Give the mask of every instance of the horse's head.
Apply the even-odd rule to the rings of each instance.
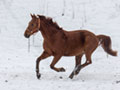
[[[30,14],[32,18],[32,19],[29,23],[27,28],[24,33],[24,35],[27,39],[28,38],[35,33],[38,32],[39,28],[40,30],[40,20],[37,16]]]

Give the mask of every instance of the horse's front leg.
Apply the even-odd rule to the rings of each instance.
[[[50,66],[51,68],[52,69],[58,72],[65,72],[65,69],[63,67],[59,68],[56,68],[55,65],[60,59],[62,57],[60,55],[56,55],[55,57],[54,55],[54,58]]]
[[[36,63],[36,75],[38,79],[42,76],[41,75],[39,72],[39,65],[40,61],[52,55],[49,54],[45,51],[44,51],[41,56],[37,58]]]

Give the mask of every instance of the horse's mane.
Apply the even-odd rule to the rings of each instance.
[[[46,21],[46,23],[50,25],[55,27],[56,29],[61,30],[63,29],[60,27],[59,26],[56,22],[53,22],[52,18],[48,17],[46,17],[43,15],[38,15],[40,19]]]

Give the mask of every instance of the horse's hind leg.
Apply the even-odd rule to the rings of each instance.
[[[71,78],[71,79],[75,76],[73,75],[77,75],[80,71],[81,69],[88,65],[92,63],[91,58],[91,54],[87,53],[89,54],[86,54],[86,62],[84,64],[80,65],[81,64],[77,65],[77,66],[70,75],[69,78]]]
[[[79,65],[81,65],[81,59],[83,55],[82,53],[81,55],[75,56],[75,61],[76,63],[75,68]]]
[[[75,72],[77,75],[79,73],[81,69],[92,63],[91,57],[93,52],[94,52],[98,45],[98,43],[95,38],[90,40],[88,38],[88,43],[86,45],[85,50],[86,62],[80,66],[78,66],[77,70]],[[93,44],[94,42],[94,46]],[[93,41],[92,42],[92,40],[93,40]]]
[[[81,69],[92,63],[91,56],[92,53],[87,53],[85,54],[86,58],[86,62],[80,66],[79,65],[75,72],[75,74],[78,74],[79,73]]]
[[[88,37],[86,39],[86,45],[84,51],[85,51],[86,61],[84,64],[80,65],[79,64],[75,70],[74,70],[70,76],[71,80],[72,79],[74,75],[79,73],[81,69],[92,63],[91,58],[91,56],[95,49],[97,48],[98,44],[97,39],[96,38]],[[94,45],[93,46],[93,44],[94,44]]]
[[[39,62],[44,59],[52,55],[49,54],[45,51],[44,51],[41,56],[37,58],[36,63],[36,75],[38,79],[40,78],[41,74],[39,72]]]
[[[76,72],[75,74],[75,72],[79,65],[80,67],[81,65],[81,59],[83,55],[84,54],[79,54],[81,55],[75,56],[75,63],[76,63],[75,67],[73,71],[69,77],[69,78],[73,78],[74,74],[78,75],[77,74]]]

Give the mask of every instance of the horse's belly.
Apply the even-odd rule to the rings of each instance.
[[[85,52],[84,51],[82,48],[78,48],[76,49],[66,50],[64,56],[76,56],[81,54]]]

